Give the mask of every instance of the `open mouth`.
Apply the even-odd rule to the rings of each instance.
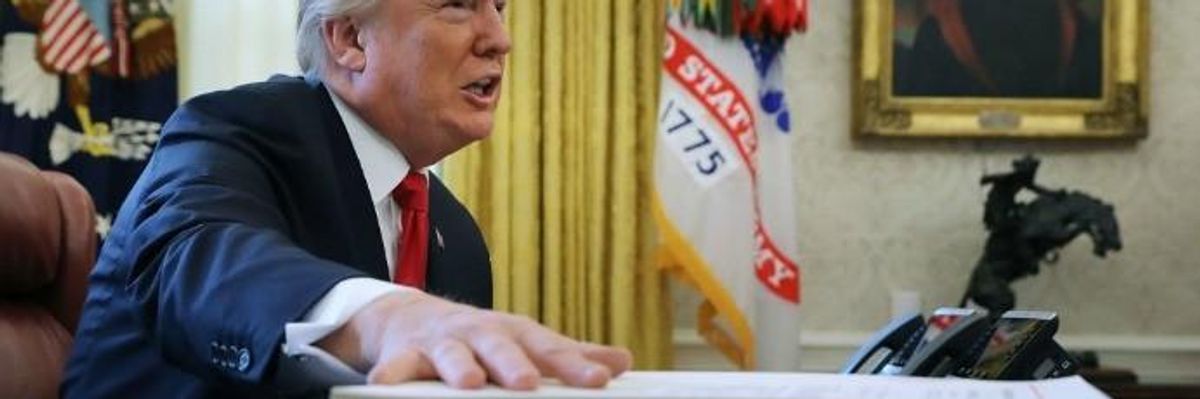
[[[488,77],[474,81],[461,89],[465,91],[480,100],[484,100],[484,101],[493,99],[501,81],[499,77]]]

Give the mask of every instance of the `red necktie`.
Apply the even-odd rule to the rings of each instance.
[[[428,185],[423,174],[416,172],[410,172],[392,193],[393,198],[402,210],[401,220],[402,232],[397,244],[398,256],[393,281],[398,284],[424,289],[425,283],[427,263],[427,250],[429,230],[428,213]]]

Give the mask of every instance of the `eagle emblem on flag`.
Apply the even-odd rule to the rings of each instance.
[[[157,144],[163,123],[174,110],[178,100],[177,58],[172,13],[174,0],[0,0],[0,127],[0,151],[21,155],[40,167],[70,174],[87,188],[97,208],[97,233],[103,238],[116,211]]]
[[[160,123],[115,117],[112,121],[94,121],[89,103],[91,98],[90,74],[96,74],[110,78],[149,79],[176,65],[175,36],[167,5],[161,0],[10,0],[20,19],[37,29],[35,33],[15,32],[5,34],[0,67],[0,101],[13,106],[17,115],[34,119],[46,118],[60,103],[61,84],[67,85],[67,105],[81,128],[77,131],[57,122],[48,146],[53,164],[61,164],[78,152],[95,157],[113,157],[126,160],[145,160],[157,140]]]

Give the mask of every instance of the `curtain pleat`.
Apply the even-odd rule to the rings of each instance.
[[[564,160],[565,141],[561,134],[545,134],[541,148],[543,178],[540,192],[542,203],[541,265],[542,277],[540,283],[542,306],[541,321],[557,331],[566,331],[564,308],[566,304],[565,292],[569,289],[564,266],[566,262],[564,232],[565,207]],[[546,34],[541,35],[542,43],[543,96],[539,109],[543,110],[542,121],[545,132],[563,132],[565,125],[565,119],[562,111],[565,100],[565,88],[566,80],[561,71],[566,60],[564,56],[565,18],[566,1],[545,1],[543,5],[543,26]]]

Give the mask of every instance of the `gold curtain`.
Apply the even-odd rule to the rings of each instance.
[[[508,60],[502,97],[493,136],[456,154],[443,165],[447,182],[479,220],[492,253],[496,309],[528,315],[571,337],[627,347],[633,351],[638,369],[659,369],[671,367],[671,317],[666,281],[654,262],[655,234],[650,208],[652,192],[652,160],[664,19],[661,0],[518,0],[508,3],[507,22],[514,46]]]

